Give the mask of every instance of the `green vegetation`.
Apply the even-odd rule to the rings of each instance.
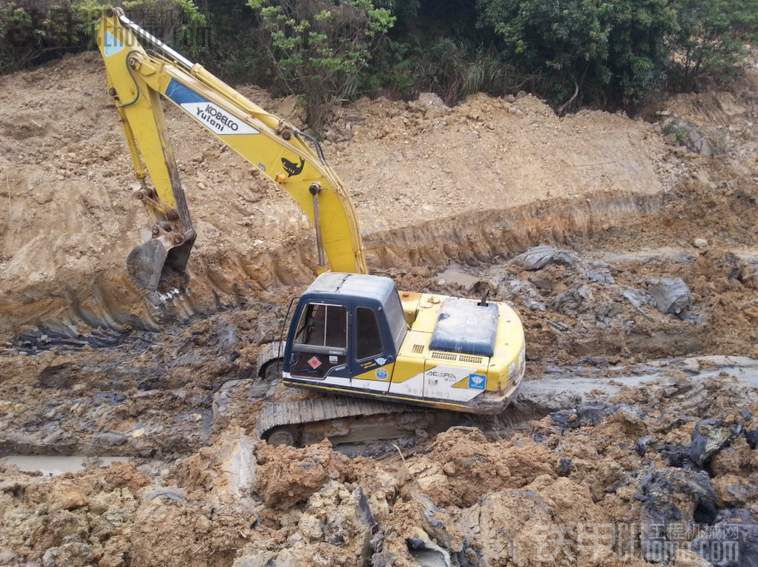
[[[290,91],[303,94],[308,122],[316,130],[322,126],[330,102],[354,96],[361,73],[365,70],[377,38],[388,31],[396,21],[389,9],[375,7],[371,0],[286,0],[282,1],[260,0],[249,0],[249,5],[259,13],[264,34],[263,42],[277,71],[274,80]]]
[[[10,0],[0,5],[0,72],[7,72],[46,62],[67,53],[96,48],[94,33],[96,23],[104,8],[113,3],[103,0],[72,0],[68,1],[42,0]],[[192,0],[128,0],[122,3],[125,10],[137,21],[146,22],[146,26],[152,33],[194,53],[200,53],[195,47],[197,43],[191,31],[205,25],[205,18]]]
[[[671,77],[673,82],[678,89],[687,90],[695,88],[699,82],[731,78],[747,54],[747,45],[758,40],[758,0],[674,0],[677,16],[677,27],[672,37],[672,43],[677,59],[677,64],[673,66]]]
[[[227,80],[259,83],[279,94],[296,93],[304,98],[310,125],[320,127],[331,103],[365,95],[410,98],[423,91],[434,91],[450,104],[469,94],[481,91],[499,95],[527,89],[548,99],[561,112],[588,106],[634,110],[666,92],[697,89],[705,84],[732,80],[744,64],[749,46],[758,39],[758,0],[202,0],[126,0],[120,3],[133,19]],[[0,72],[7,72],[47,62],[66,53],[94,48],[93,26],[106,0],[7,0],[0,5]]]

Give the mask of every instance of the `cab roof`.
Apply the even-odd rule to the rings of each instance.
[[[373,299],[384,305],[394,292],[396,293],[395,282],[387,277],[361,274],[326,272],[317,277],[315,281],[307,288],[304,295],[311,294],[319,295],[324,294],[348,297]]]

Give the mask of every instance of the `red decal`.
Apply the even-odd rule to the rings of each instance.
[[[307,363],[311,368],[315,370],[320,366],[322,365],[322,363],[316,356],[312,356],[307,362]]]

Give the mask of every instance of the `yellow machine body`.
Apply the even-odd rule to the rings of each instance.
[[[314,225],[321,273],[361,274],[369,288],[383,278],[368,275],[358,223],[349,195],[327,162],[316,140],[259,107],[197,64],[192,63],[143,30],[116,8],[101,20],[97,41],[105,64],[108,87],[121,119],[136,175],[143,187],[138,195],[152,218],[152,238],[132,251],[126,263],[137,284],[154,295],[168,287],[182,286],[195,233],[166,129],[160,99],[167,99],[290,195]],[[284,379],[287,384],[389,400],[434,406],[447,409],[485,413],[501,410],[513,395],[524,373],[524,335],[519,317],[508,305],[496,302],[496,326],[492,328],[492,351],[485,356],[449,348],[435,348],[433,342],[449,297],[431,294],[401,293],[402,343],[391,345],[391,355],[353,361],[349,344],[333,355],[326,351],[311,355],[314,364],[345,358],[344,367],[319,377],[300,376],[287,370],[288,360],[284,360]],[[463,338],[477,330],[476,320],[459,328]],[[295,329],[286,346],[290,356]],[[361,297],[349,305],[357,310]],[[149,44],[148,52],[139,41]]]

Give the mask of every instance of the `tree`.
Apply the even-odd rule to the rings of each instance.
[[[266,36],[265,44],[277,69],[277,79],[287,91],[303,95],[309,125],[317,131],[323,125],[328,107],[333,101],[352,96],[361,73],[367,65],[375,42],[394,25],[395,18],[387,8],[377,8],[371,0],[249,0],[249,5],[259,13]]]
[[[105,7],[113,3],[107,0],[11,0],[0,4],[0,72],[10,71],[41,63],[67,53],[95,47],[95,26]],[[120,3],[136,21],[145,22],[153,33],[168,40],[174,40],[182,47],[192,49],[196,44],[197,37],[188,32],[192,27],[202,25],[205,21],[192,0],[127,0]]]
[[[692,89],[701,78],[733,75],[735,69],[745,58],[747,51],[747,45],[758,40],[758,0],[674,0],[677,13],[677,29],[672,38],[672,47],[675,52],[673,63],[676,86],[683,89]]]
[[[665,38],[674,28],[675,18],[667,0],[479,0],[480,25],[493,29],[503,42],[514,62],[537,75],[543,83],[552,84],[551,94],[554,99],[563,101],[562,108],[583,99],[609,101],[617,104],[635,104],[641,102],[645,95],[662,83],[666,61]]]

